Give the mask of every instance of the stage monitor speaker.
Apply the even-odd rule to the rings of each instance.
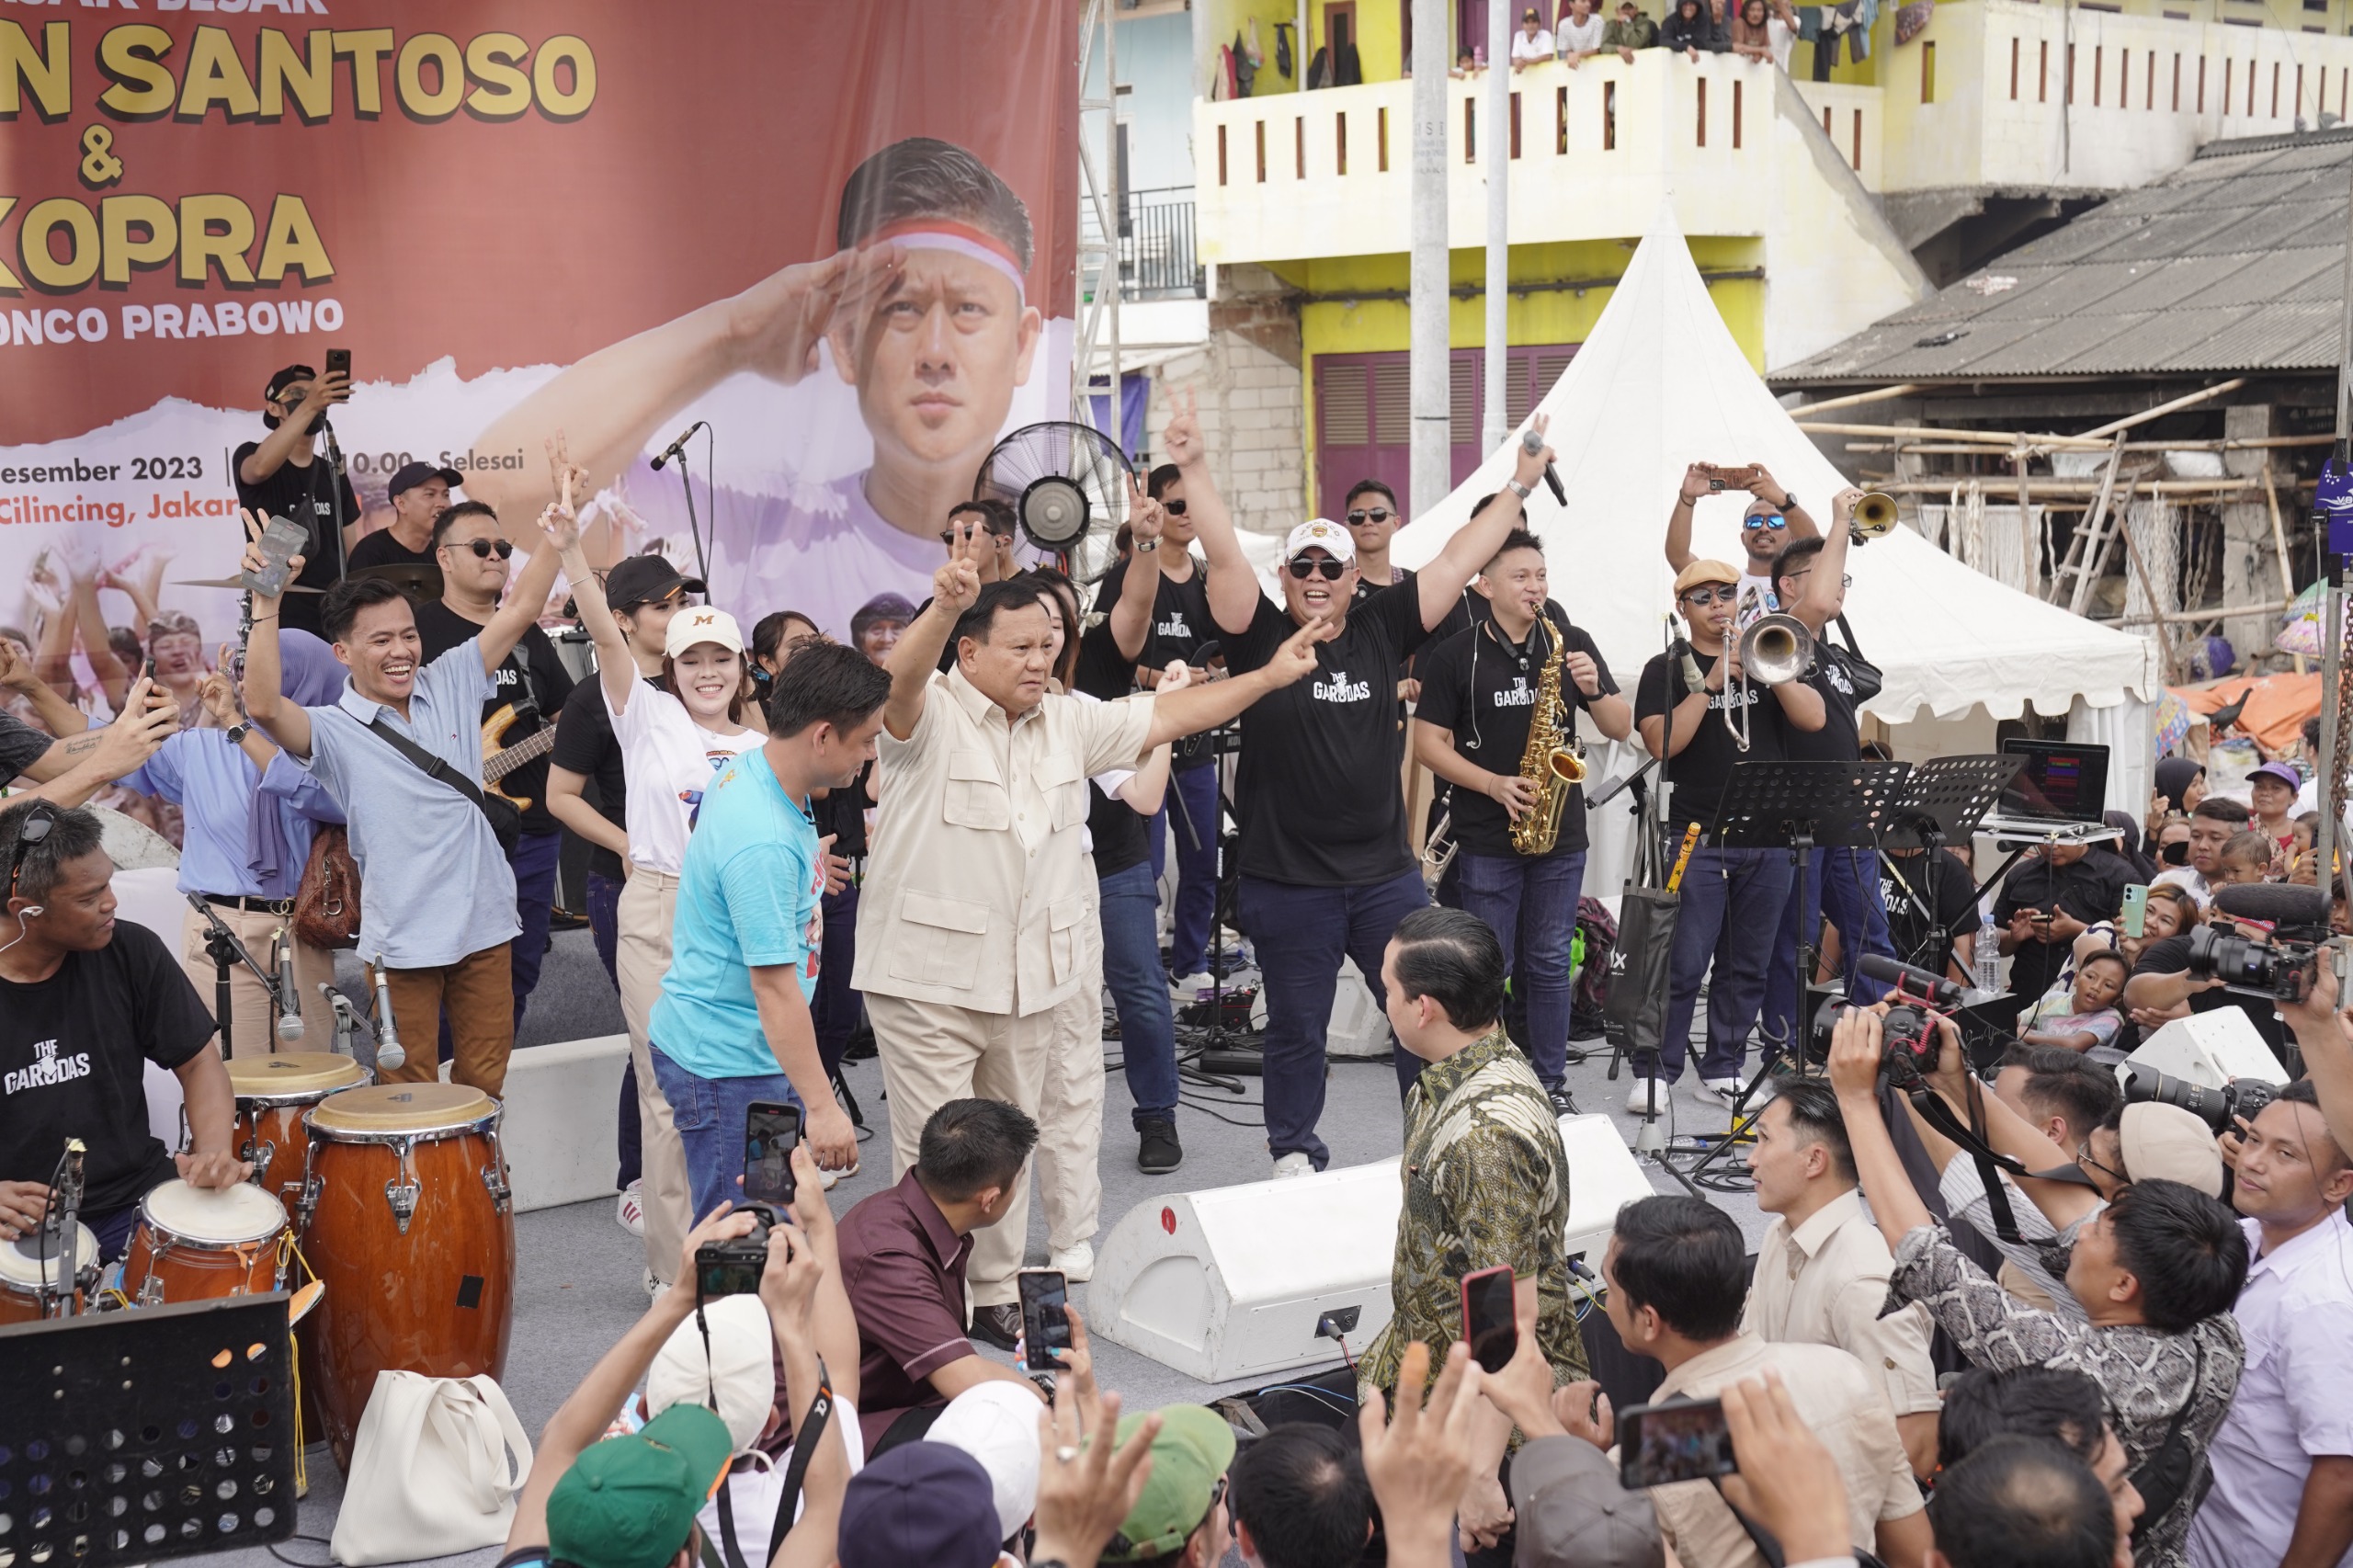
[[[2283,1085],[2288,1080],[2278,1060],[2247,1015],[2237,1006],[2226,1006],[2169,1021],[2149,1037],[2118,1069],[2120,1083],[2128,1067],[2136,1063],[2209,1088],[2220,1088],[2237,1077]]]
[[[1402,1199],[1397,1159],[1309,1176],[1171,1195],[1137,1205],[1105,1237],[1086,1303],[1090,1332],[1201,1381],[1224,1382],[1338,1361],[1340,1346],[1316,1330],[1327,1313],[1340,1319],[1351,1353],[1359,1352],[1392,1316],[1390,1284]],[[1570,1175],[1569,1253],[1597,1271],[1619,1208],[1654,1191],[1609,1117],[1589,1113],[1560,1119]]]

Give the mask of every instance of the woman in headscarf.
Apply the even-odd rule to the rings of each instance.
[[[2170,756],[2157,762],[2154,770],[2155,786],[2140,846],[2144,856],[2154,860],[2158,854],[2157,836],[2164,822],[2170,814],[2188,815],[2208,793],[2204,765],[2192,759]]]

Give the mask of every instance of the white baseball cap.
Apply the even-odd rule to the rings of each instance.
[[[767,1309],[756,1294],[730,1295],[705,1302],[700,1310],[710,1333],[707,1357],[701,1329],[691,1316],[679,1326],[657,1353],[647,1373],[645,1398],[649,1419],[676,1404],[709,1405],[715,1392],[717,1409],[737,1453],[747,1452],[760,1437],[772,1413],[777,1391],[773,1359],[773,1335]]]
[[[952,1400],[926,1433],[926,1440],[946,1443],[972,1456],[988,1474],[997,1514],[1000,1540],[1009,1540],[1021,1529],[1035,1510],[1040,1463],[1039,1434],[1040,1401],[1026,1387],[994,1379],[975,1385]]]
[[[715,643],[741,655],[745,645],[738,622],[729,612],[708,607],[690,607],[675,613],[666,629],[665,653],[673,659],[689,648],[705,643]]]
[[[1356,551],[1353,537],[1346,528],[1328,519],[1313,518],[1294,527],[1286,537],[1283,558],[1287,562],[1297,558],[1310,548],[1322,548],[1336,560],[1350,564],[1354,562]]]

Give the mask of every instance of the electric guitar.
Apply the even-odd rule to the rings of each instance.
[[[533,798],[513,796],[499,787],[499,781],[518,767],[552,751],[556,729],[551,722],[510,745],[502,744],[504,735],[523,718],[539,714],[535,701],[505,704],[480,725],[483,757],[482,774],[484,788],[514,802],[518,811],[529,811]]]

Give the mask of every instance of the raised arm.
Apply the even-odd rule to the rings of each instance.
[[[80,627],[83,651],[96,682],[110,705],[120,707],[134,671],[127,669],[111,646],[104,614],[97,597],[97,584],[101,570],[94,560],[76,560],[69,563],[72,616]],[[152,636],[152,616],[142,623],[142,636]]]
[[[1266,665],[1246,675],[1153,697],[1153,721],[1145,745],[1147,750],[1228,722],[1267,693],[1294,683],[1317,668],[1314,644],[1335,638],[1341,629],[1337,622],[1321,619],[1308,623],[1281,644]]]
[[[296,759],[306,761],[311,757],[311,730],[306,710],[282,696],[279,635],[280,599],[254,594],[253,629],[246,648],[243,691],[246,716]],[[249,540],[241,562],[242,571],[261,572],[269,564],[258,543],[265,523],[259,513],[248,509],[243,514]],[[299,577],[303,558],[297,554],[288,563],[287,581],[290,584]]]
[[[981,587],[980,561],[990,548],[978,523],[967,513],[949,523],[954,537],[949,560],[935,571],[932,601],[901,636],[888,661],[892,687],[884,706],[884,728],[896,741],[910,739],[922,716],[929,683],[959,619],[978,598]]]
[[[332,406],[347,402],[350,394],[349,376],[339,371],[314,377],[303,400],[272,429],[241,464],[236,478],[246,485],[258,485],[280,469],[309,436],[317,418]]]
[[[1864,492],[1850,486],[1838,491],[1832,499],[1832,526],[1814,562],[1797,603],[1789,608],[1818,639],[1840,605],[1851,538],[1849,525],[1854,506],[1860,500]]]
[[[1162,574],[1158,561],[1166,513],[1131,475],[1128,482],[1131,500],[1130,528],[1136,549],[1122,577],[1121,593],[1107,617],[1114,642],[1124,660],[1133,665],[1142,658],[1152,632],[1154,608]]]
[[[1693,463],[1688,467],[1671,511],[1664,548],[1670,569],[1678,574],[1697,557],[1691,547],[1691,531],[1696,501],[1711,493],[1714,487],[1706,464]]]
[[[1424,630],[1435,630],[1454,608],[1468,583],[1495,557],[1506,536],[1522,523],[1525,514],[1521,492],[1534,488],[1555,456],[1548,445],[1532,454],[1515,443],[1515,489],[1508,488],[1498,494],[1483,511],[1468,520],[1415,577]],[[1549,415],[1538,413],[1530,426],[1540,438],[1549,425]]]
[[[1235,637],[1249,630],[1262,595],[1258,581],[1241,548],[1230,512],[1214,484],[1197,416],[1197,394],[1189,388],[1171,392],[1172,418],[1163,433],[1163,449],[1178,467],[1185,482],[1188,511],[1207,560],[1205,593],[1213,620],[1225,634]]]
[[[580,526],[574,505],[582,472],[568,462],[561,435],[549,443],[551,466],[558,470],[559,498],[544,509],[539,519],[542,536],[504,602],[476,639],[485,672],[494,672],[536,621],[547,604],[560,561],[573,584],[593,577],[580,541]]]
[[[43,726],[52,735],[62,737],[79,734],[89,727],[88,715],[69,702],[36,672],[29,660],[18,654],[15,642],[0,638],[0,685],[27,696]]]
[[[1881,1114],[1875,1090],[1881,1060],[1882,1029],[1879,1017],[1861,1008],[1847,1007],[1834,1025],[1828,1069],[1847,1133],[1859,1180],[1873,1217],[1893,1251],[1911,1231],[1935,1223],[1932,1213],[1913,1187]]]
[[[608,601],[604,586],[591,569],[573,574],[570,582],[574,607],[597,650],[599,679],[608,706],[613,713],[623,712],[641,678],[638,666]]]
[[[1938,1018],[1938,1062],[1927,1075],[1931,1085],[1963,1125],[1983,1125],[1986,1142],[1997,1153],[2016,1160],[2029,1171],[2046,1171],[2069,1166],[2075,1159],[2007,1103],[1971,1084],[1957,1027],[1949,1018]],[[2102,1200],[2091,1187],[2075,1182],[2046,1180],[2029,1176],[2015,1176],[2011,1178],[2056,1229],[2063,1230],[2097,1210]],[[1978,1100],[1982,1115],[1972,1123],[1971,1098]]]
[[[2317,966],[2315,981],[2303,1003],[2279,1007],[2279,1017],[2290,1026],[2304,1056],[2307,1072],[2313,1082],[2325,1127],[2340,1149],[2353,1148],[2353,1019],[2339,1008],[2343,998],[2331,964],[2325,959]]]

